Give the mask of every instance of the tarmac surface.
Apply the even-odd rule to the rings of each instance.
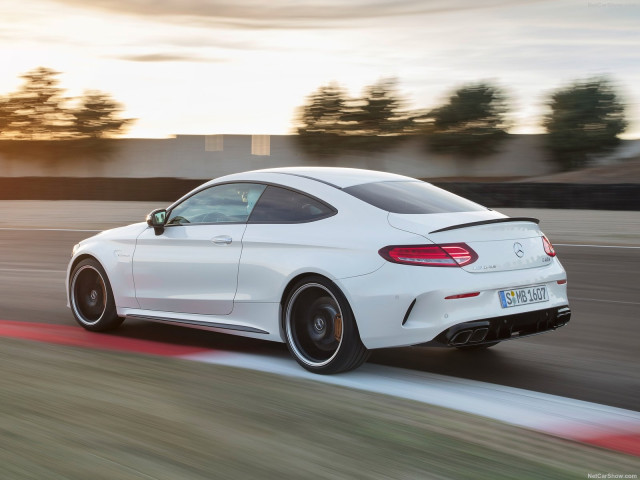
[[[556,245],[559,257],[568,273],[572,319],[569,325],[554,332],[530,338],[506,342],[484,352],[465,352],[445,349],[405,348],[377,350],[368,362],[521,388],[640,411],[640,376],[637,371],[640,355],[638,347],[640,314],[640,212],[551,211],[547,210],[500,210],[510,215],[534,216],[541,219],[541,227]],[[143,219],[146,212],[163,205],[152,203],[121,204],[117,202],[0,202],[0,320],[71,325],[75,324],[65,302],[64,273],[74,243],[92,234],[91,230],[109,228]],[[117,335],[133,338],[167,341],[181,345],[198,346],[235,352],[250,350],[277,356],[287,355],[283,345],[171,326],[130,321],[124,324]]]

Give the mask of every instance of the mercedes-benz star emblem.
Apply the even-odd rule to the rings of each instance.
[[[522,258],[524,255],[524,250],[522,244],[518,242],[515,242],[513,246],[514,252],[518,258]]]

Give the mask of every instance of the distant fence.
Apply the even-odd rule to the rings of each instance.
[[[489,207],[580,209],[613,210],[640,210],[640,184],[574,184],[552,183],[528,183],[442,182],[435,185]],[[204,182],[200,180],[169,178],[90,178],[68,177],[30,177],[8,178],[0,178],[0,200],[102,200],[171,202]]]

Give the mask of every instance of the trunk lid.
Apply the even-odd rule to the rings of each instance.
[[[510,218],[498,212],[488,210],[484,211],[447,214],[412,215],[390,213],[388,219],[392,227],[419,234],[436,244],[465,243],[477,253],[478,259],[474,262],[461,268],[471,273],[483,273],[524,269],[541,267],[550,264],[551,258],[545,252],[541,237],[542,233],[538,227],[536,218]]]

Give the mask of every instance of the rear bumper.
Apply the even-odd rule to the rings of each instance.
[[[556,258],[545,267],[508,271],[477,273],[470,273],[460,268],[435,268],[411,266],[388,263],[372,274],[340,280],[339,286],[347,297],[354,313],[362,342],[368,349],[416,345],[430,342],[448,329],[464,323],[514,317],[527,318],[526,314],[532,314],[535,319],[538,312],[555,311],[568,305],[566,273]],[[499,296],[500,290],[546,284],[549,296],[548,302],[523,305],[514,308],[502,308]],[[466,298],[446,299],[451,296],[479,291],[477,296]],[[517,321],[511,331],[525,333]]]
[[[552,331],[565,325],[570,321],[571,312],[568,306],[553,308],[467,322],[459,323],[444,330],[432,340],[417,346],[455,347],[480,345],[526,337]]]

